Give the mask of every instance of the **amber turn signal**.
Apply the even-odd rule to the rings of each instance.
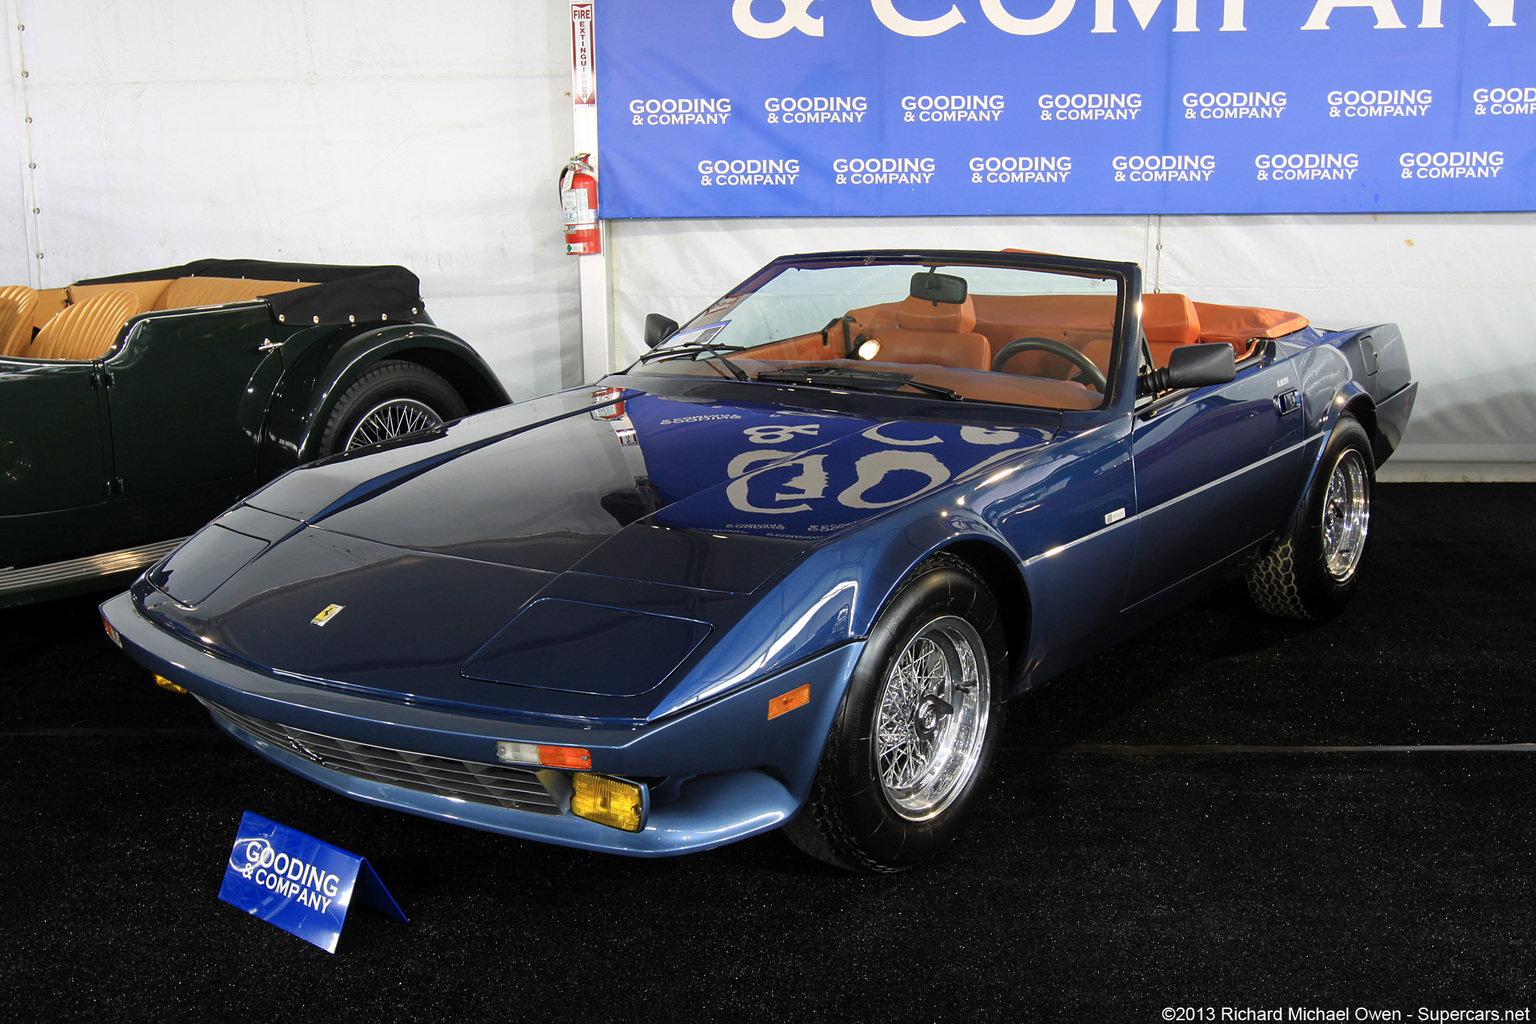
[[[806,684],[770,700],[767,718],[771,720],[808,703],[810,695],[810,685]]]
[[[570,808],[573,815],[599,824],[633,833],[642,830],[643,793],[637,784],[605,776],[589,774],[577,774],[572,777],[573,791]]]
[[[510,741],[499,741],[497,745],[497,758],[503,762],[523,764],[536,764],[541,766],[585,771],[591,769],[591,758],[588,749],[553,745],[541,745]]]
[[[160,675],[155,675],[154,678],[156,685],[171,692],[179,694],[187,694],[189,691],[185,688]]]

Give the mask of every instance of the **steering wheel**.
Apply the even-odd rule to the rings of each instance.
[[[1010,341],[998,351],[992,362],[991,368],[992,372],[1001,372],[1013,356],[1025,351],[1044,351],[1065,359],[1078,368],[1100,392],[1107,391],[1107,379],[1102,371],[1080,351],[1061,341],[1036,337],[1027,337]]]

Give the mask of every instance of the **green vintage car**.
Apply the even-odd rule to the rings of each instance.
[[[210,259],[170,268],[88,280],[57,289],[0,288],[0,608],[123,583],[245,494],[300,463],[394,438],[511,401],[485,362],[460,338],[435,326],[425,312],[415,275],[399,266],[341,266]]]

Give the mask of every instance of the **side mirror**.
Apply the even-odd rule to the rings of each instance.
[[[646,316],[644,331],[644,341],[648,348],[654,348],[678,331],[679,324],[674,320],[659,313],[651,313]]]
[[[1207,344],[1182,345],[1172,349],[1167,368],[1143,374],[1138,381],[1138,394],[1142,396],[1157,394],[1166,391],[1223,384],[1235,380],[1235,351],[1228,343],[1209,343]]]

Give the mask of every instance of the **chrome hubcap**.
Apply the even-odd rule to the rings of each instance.
[[[961,617],[945,616],[927,624],[909,642],[882,683],[873,741],[881,788],[891,807],[907,820],[924,821],[938,815],[962,793],[978,767],[990,710],[990,684],[982,640],[972,625]]]
[[[1358,566],[1368,532],[1370,512],[1369,480],[1363,456],[1356,449],[1347,449],[1338,459],[1331,472],[1322,512],[1322,549],[1326,570],[1334,580],[1342,582],[1350,578]]]
[[[384,401],[367,412],[349,435],[344,450],[375,444],[419,431],[440,427],[444,421],[431,407],[415,399],[395,398]]]

